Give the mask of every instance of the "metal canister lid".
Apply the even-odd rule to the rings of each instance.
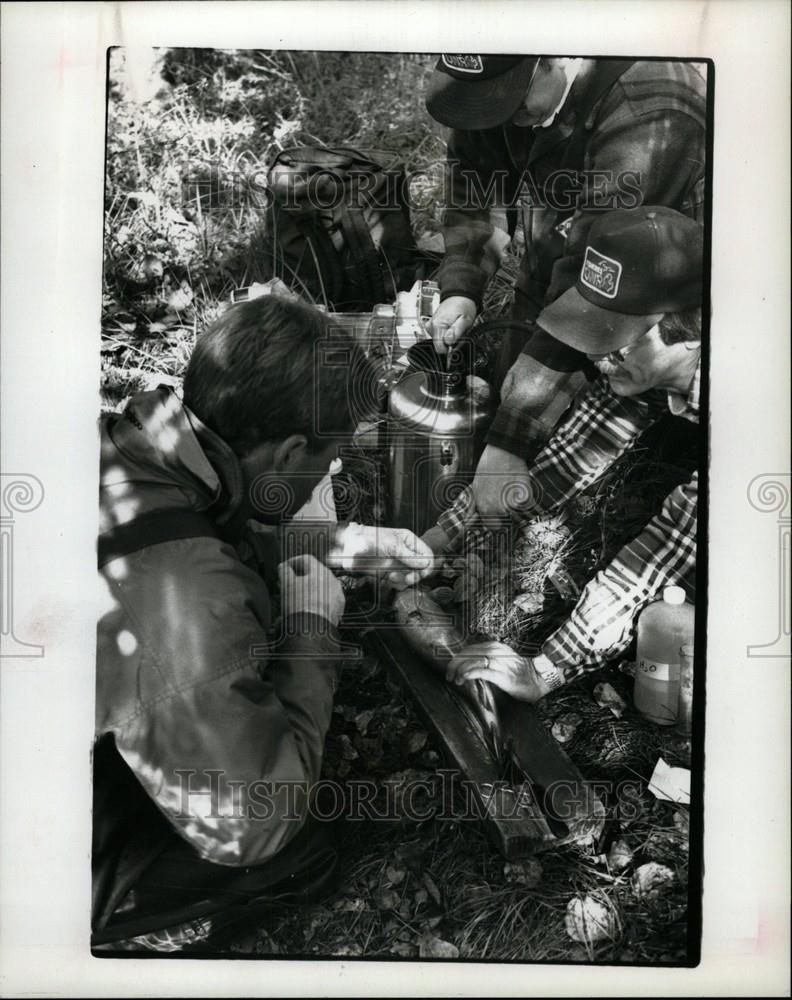
[[[663,589],[663,601],[668,604],[675,605],[685,604],[686,596],[684,589],[678,586],[669,586]]]

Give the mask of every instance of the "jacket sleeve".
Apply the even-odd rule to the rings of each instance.
[[[133,711],[113,725],[118,749],[145,789],[178,831],[208,861],[240,867],[268,860],[298,832],[308,814],[311,790],[319,777],[325,737],[330,723],[340,647],[336,629],[314,614],[286,618],[280,637],[274,640],[267,630],[270,615],[268,594],[262,580],[235,557],[232,549],[213,539],[202,548],[220,547],[221,551],[186,573],[171,571],[178,563],[177,543],[157,546],[144,553],[145,565],[136,566],[134,577],[145,581],[145,591],[126,591],[127,620],[136,623],[134,639],[141,651],[137,671],[137,696]]]
[[[661,205],[673,207],[698,221],[702,221],[704,204],[704,152],[705,132],[703,120],[684,111],[651,105],[644,110],[622,98],[610,113],[605,110],[603,123],[595,127],[586,150],[579,208],[573,216],[568,230],[563,256],[555,262],[545,302],[552,302],[575,283],[579,274],[589,229],[602,212],[617,207],[628,208],[643,205]]]
[[[449,139],[444,182],[443,232],[445,243],[445,255],[438,274],[442,300],[453,295],[464,295],[473,299],[480,309],[486,285],[497,269],[514,232],[516,221],[514,201],[519,179],[510,161],[501,129],[476,132],[453,131]]]
[[[542,651],[564,674],[567,681],[598,667],[623,653],[632,640],[634,617],[668,585],[681,584],[691,593],[695,593],[697,504],[697,474],[690,482],[675,489],[667,498],[659,515],[653,519],[635,539],[623,547],[609,565],[592,579],[584,590],[569,619],[546,640]]]

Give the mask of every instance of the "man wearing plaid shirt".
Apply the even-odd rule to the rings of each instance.
[[[525,243],[514,291],[513,320],[522,321],[505,326],[495,382],[502,398],[472,485],[480,511],[487,515],[503,514],[501,485],[527,476],[527,466],[547,442],[562,415],[584,383],[586,344],[577,351],[535,325],[537,314],[576,282],[591,223],[605,211],[649,204],[666,205],[700,222],[704,202],[706,123],[706,66],[678,61],[469,55],[441,55],[429,84],[425,105],[433,118],[450,127],[444,213],[445,256],[439,272],[441,303],[432,320],[432,333],[440,353],[473,325],[487,287],[515,231],[518,212],[522,212]]]
[[[697,424],[700,376],[702,235],[699,225],[676,212],[659,206],[609,213],[592,224],[577,284],[542,312],[538,323],[561,342],[577,349],[583,347],[600,374],[534,462],[522,498],[511,506],[517,517],[529,517],[557,510],[601,476],[666,409]],[[503,643],[492,641],[470,646],[449,664],[448,679],[458,683],[479,678],[491,681],[515,697],[532,701],[622,653],[631,641],[635,615],[668,584],[681,584],[693,592],[696,549],[697,477],[674,490],[664,502],[661,512],[588,583],[569,619],[548,638],[537,658],[521,657]],[[483,527],[472,491],[467,489],[424,538],[436,550],[455,547],[465,532]]]

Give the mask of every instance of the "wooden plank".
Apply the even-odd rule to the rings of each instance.
[[[600,836],[606,818],[604,806],[576,766],[548,731],[534,706],[511,698],[498,691],[496,695],[502,736],[520,768],[529,775],[538,795],[540,806],[545,815],[567,826],[567,837],[573,839]]]
[[[463,776],[466,790],[471,796],[493,846],[508,860],[517,860],[559,843],[555,832],[565,832],[545,816],[536,798],[528,795],[525,786],[519,799],[503,779],[503,769],[493,756],[474,717],[468,711],[463,700],[409,647],[394,627],[366,629],[363,637],[366,645],[385,662],[390,672],[411,696],[424,723],[433,734],[449,765]]]

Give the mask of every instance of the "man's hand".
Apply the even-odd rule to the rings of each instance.
[[[510,517],[515,508],[531,505],[533,494],[533,486],[527,463],[522,459],[503,449],[488,445],[481,455],[471,487],[478,512],[483,516]]]
[[[301,555],[289,559],[279,564],[278,569],[281,591],[284,617],[301,613],[315,614],[325,619],[334,625],[338,625],[345,607],[345,597],[340,584],[331,571],[311,555]]]
[[[405,529],[349,524],[336,535],[336,543],[328,558],[329,564],[340,569],[368,574],[384,574],[386,580],[399,590],[414,585],[433,572],[435,561],[432,549],[412,532]]]
[[[429,327],[437,354],[445,355],[447,348],[455,344],[472,325],[477,315],[477,307],[473,300],[465,296],[451,296],[443,301],[432,316]]]
[[[450,661],[446,673],[446,678],[449,683],[461,684],[478,679],[489,681],[514,698],[532,703],[542,698],[550,689],[536,672],[530,659],[520,656],[504,643],[489,641],[469,646]]]

